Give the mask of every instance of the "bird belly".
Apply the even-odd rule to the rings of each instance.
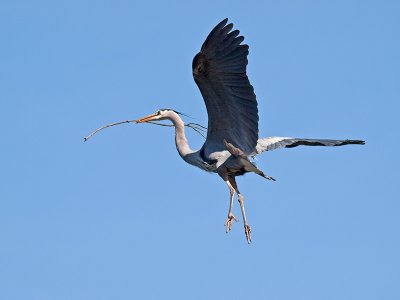
[[[254,167],[251,163],[251,162],[247,160],[240,157],[238,157],[230,156],[220,167],[219,165],[218,171],[222,171],[226,172],[229,176],[240,176],[248,172],[252,172]]]

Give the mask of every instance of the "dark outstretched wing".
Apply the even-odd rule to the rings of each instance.
[[[203,148],[204,154],[208,157],[212,152],[225,150],[224,139],[248,155],[254,152],[258,138],[258,111],[256,97],[254,90],[246,74],[248,45],[240,45],[245,38],[239,35],[239,30],[232,30],[234,24],[227,24],[228,19],[224,19],[212,30],[203,44],[199,53],[194,57],[192,66],[194,79],[200,90],[206,105],[208,116],[208,127],[207,138]]]
[[[340,146],[352,144],[360,144],[362,145],[366,143],[361,140],[342,140],[320,139],[306,139],[287,137],[267,137],[269,138],[260,139],[257,144],[255,153],[253,154],[255,155],[259,154],[265,151],[269,151],[282,148],[291,148],[303,145],[310,146]]]

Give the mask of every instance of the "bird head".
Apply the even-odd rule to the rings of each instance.
[[[161,109],[150,115],[136,120],[136,123],[142,123],[152,121],[158,121],[168,119],[171,115],[172,114],[179,114],[179,113],[171,109]]]

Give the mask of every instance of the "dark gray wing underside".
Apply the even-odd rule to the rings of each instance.
[[[227,24],[228,20],[224,19],[212,30],[203,44],[199,53],[194,57],[192,65],[194,79],[200,90],[206,105],[208,116],[208,126],[207,139],[203,146],[204,156],[209,156],[212,152],[225,150],[224,139],[248,155],[254,152],[258,138],[258,112],[256,96],[246,74],[248,46],[241,44],[244,39],[237,30],[233,30],[233,24]]]

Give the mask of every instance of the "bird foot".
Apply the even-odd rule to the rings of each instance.
[[[229,212],[228,215],[228,217],[225,223],[226,231],[227,234],[232,228],[232,220],[236,220],[234,221],[238,222],[238,220],[233,214]]]
[[[251,230],[249,225],[247,224],[244,225],[246,237],[248,244],[250,244],[252,240],[251,237]]]

